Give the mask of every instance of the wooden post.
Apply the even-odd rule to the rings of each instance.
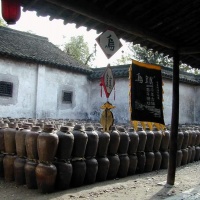
[[[172,110],[171,127],[171,131],[169,156],[169,162],[167,180],[167,184],[174,185],[175,181],[176,164],[177,146],[178,131],[179,119],[179,54],[177,49],[176,51],[175,49],[173,59],[174,57],[173,72],[173,93]]]

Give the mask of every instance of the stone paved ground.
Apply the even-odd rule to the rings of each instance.
[[[162,199],[175,200],[188,199],[186,200],[200,199],[200,161],[177,168],[176,175],[176,182],[174,186],[166,185],[167,174],[167,170],[161,170],[148,173],[139,174],[120,179],[102,182],[94,183],[96,184],[82,186],[78,188],[74,188],[63,191],[56,192],[49,194],[42,194],[37,190],[31,190],[24,186],[18,186],[14,183],[6,183],[2,180],[0,180],[0,200],[6,199],[7,200],[35,200],[33,199],[42,200],[69,200],[85,199],[94,200],[119,200],[158,200]]]

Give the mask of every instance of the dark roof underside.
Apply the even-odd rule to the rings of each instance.
[[[84,26],[89,30],[94,28],[99,33],[111,28],[120,38],[122,38],[128,42],[132,42],[135,44],[140,44],[147,47],[166,54],[167,55],[173,56],[173,50],[179,50],[180,56],[182,62],[190,65],[195,68],[200,68],[199,62],[200,60],[200,0],[145,0],[69,0],[21,0],[24,10],[37,11],[37,15],[45,16],[49,15],[51,20],[54,19],[63,19],[65,24],[68,23],[76,23],[77,27]]]

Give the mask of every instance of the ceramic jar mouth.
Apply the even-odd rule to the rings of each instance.
[[[144,131],[143,127],[139,126],[137,130],[138,131]]]
[[[39,126],[33,126],[31,129],[31,131],[39,131],[37,132],[41,131],[41,127]]]
[[[74,130],[83,131],[85,131],[85,129],[83,125],[80,125],[78,124],[74,126]]]
[[[50,133],[54,131],[54,128],[50,128],[49,126],[49,128],[47,127],[42,130],[45,132]]]
[[[61,126],[60,129],[60,131],[64,132],[67,133],[65,132],[70,132],[71,130],[72,129],[68,126]]]
[[[87,126],[85,129],[85,131],[94,131],[94,127],[92,126]]]

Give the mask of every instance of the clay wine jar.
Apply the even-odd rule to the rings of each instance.
[[[0,178],[3,178],[4,176],[4,171],[3,162],[4,154],[0,154]]]
[[[137,165],[138,163],[138,159],[136,154],[131,154],[133,155],[129,155],[129,160],[130,160],[128,172],[129,175],[134,175],[136,172]]]
[[[130,140],[129,135],[125,130],[125,128],[121,127],[116,128],[118,129],[120,138],[120,141],[118,149],[118,154],[127,154],[128,149]]]
[[[170,135],[170,131],[165,128],[162,135],[162,138],[160,146],[160,151],[167,151],[169,149]]]
[[[115,126],[111,126],[111,130],[109,134],[110,134],[110,140],[108,148],[108,150],[107,154],[109,155],[113,155],[117,154],[117,152],[119,147],[120,141],[120,137],[119,133],[116,128]]]
[[[196,151],[195,146],[192,146],[191,149],[192,154],[191,152],[191,157],[190,161],[191,163],[194,162]]]
[[[184,137],[184,135],[180,128],[178,130],[177,143],[177,150],[180,150],[181,149]]]
[[[183,135],[184,135],[182,144],[181,149],[186,149],[188,147],[189,139],[189,134],[188,130],[184,127],[182,129]]]
[[[191,148],[192,144],[192,140],[193,134],[191,128],[192,127],[187,127],[187,130],[189,134],[188,146],[190,146]]]
[[[57,189],[62,190],[68,189],[70,187],[71,179],[73,171],[72,164],[71,165],[70,161],[64,162],[65,161],[61,162],[57,161],[54,163],[57,169],[56,184],[55,184]]]
[[[86,167],[85,182],[86,184],[90,184],[95,183],[96,179],[96,175],[98,170],[98,163],[96,159],[94,158],[88,158],[90,159],[86,159]]]
[[[57,172],[57,168],[52,164],[47,164],[39,163],[36,168],[36,176],[37,186],[40,192],[43,193],[52,193],[55,189],[55,184]]]
[[[130,163],[130,159],[129,159],[128,155],[121,155],[119,156],[120,162],[120,163],[118,171],[118,177],[121,178],[126,177],[128,173]]]
[[[27,132],[30,132],[30,129],[31,127],[27,125],[28,126],[24,125],[23,124],[23,128],[21,128],[17,131],[16,132],[15,136],[16,146],[16,151],[18,156],[21,157],[26,157],[27,153],[26,155],[26,149],[25,140]]]
[[[0,127],[0,153],[4,153],[5,151],[4,135],[5,129],[9,128],[8,127],[8,125],[7,124],[3,124],[3,127]]]
[[[167,169],[168,168],[169,158],[169,152],[167,151],[163,152],[161,152],[162,158],[161,164],[160,168],[163,169]]]
[[[72,160],[73,174],[72,172],[71,185],[74,187],[78,187],[82,185],[83,185],[86,173],[86,164],[84,160]]]
[[[138,146],[139,142],[139,136],[136,131],[132,128],[129,128],[128,131],[129,136],[130,140],[128,150],[128,154],[131,155],[136,153],[137,151]]]
[[[46,125],[45,124],[44,129],[39,135],[37,139],[37,145],[39,160],[41,162],[53,162],[57,149],[59,140],[58,137],[58,136],[54,131],[54,126],[52,125]]]
[[[188,158],[187,163],[190,163],[191,162],[192,154],[192,147],[188,146]]]
[[[159,170],[161,165],[162,157],[161,153],[158,151],[156,152],[154,152],[154,157],[155,157],[154,161],[153,170]]]
[[[181,150],[179,150],[177,151],[176,160],[176,166],[179,167],[181,166],[182,159],[183,155]]]
[[[155,138],[154,139],[153,151],[155,151],[155,152],[160,150],[160,148],[162,137],[162,132],[157,129],[157,127],[154,127],[153,130]]]
[[[71,131],[71,128],[67,126],[61,126],[60,130],[57,133],[59,140],[58,146],[56,154],[57,159],[61,160],[65,160],[65,161],[70,159],[71,158],[71,154],[73,149],[74,141],[74,136]]]
[[[26,159],[18,157],[17,157],[14,162],[14,173],[15,181],[17,185],[24,185],[26,183],[25,176],[25,169]]]
[[[74,136],[74,144],[72,153],[72,157],[83,158],[85,154],[86,146],[88,141],[88,137],[85,131],[85,129],[83,125],[76,124],[74,127],[74,128],[72,132]]]
[[[95,157],[97,152],[98,145],[99,139],[98,133],[95,131],[93,126],[87,126],[85,129],[85,131],[88,137],[88,141],[86,146],[85,155],[86,158],[91,157]]]
[[[15,140],[16,128],[6,128],[4,132],[4,138],[5,152],[9,154],[15,154],[16,152],[16,144]]]
[[[153,151],[154,139],[155,137],[153,131],[150,130],[150,128],[146,128],[146,131],[145,129],[147,136],[147,138],[145,146],[145,152],[152,152]]]
[[[181,150],[182,152],[182,156],[181,165],[186,165],[188,160],[188,148],[183,149]]]
[[[142,127],[138,127],[137,132],[137,133],[139,137],[139,142],[137,150],[137,152],[143,152],[145,149],[146,141],[147,137],[146,133],[143,129]]]
[[[38,135],[41,133],[41,129],[40,126],[33,126],[30,131],[27,132],[25,138],[25,144],[26,148],[27,156],[28,159],[37,160],[38,160],[37,142]]]
[[[195,150],[196,151],[194,161],[199,161],[200,159],[200,147],[198,145],[197,147],[196,145]]]
[[[96,176],[96,180],[99,181],[105,181],[107,178],[107,176],[109,168],[110,163],[108,158],[106,157],[97,157],[98,167],[97,175]]]
[[[16,158],[16,156],[11,155],[7,155],[3,158],[4,174],[4,179],[7,183],[8,182],[14,181],[14,162]]]
[[[37,189],[36,173],[37,162],[32,161],[28,160],[27,160],[24,169],[25,167],[24,171],[25,169],[25,176],[26,184],[29,190],[30,189]]]
[[[137,156],[138,160],[137,169],[136,171],[139,173],[143,173],[144,171],[146,161],[146,157],[145,152],[137,152]]]
[[[99,157],[102,157],[107,155],[108,148],[110,140],[110,134],[106,132],[102,132],[104,131],[100,129],[98,129],[97,134],[98,132],[99,139],[97,151],[97,154],[95,154]]]
[[[108,155],[108,158],[110,163],[108,172],[107,177],[107,179],[115,179],[117,177],[118,169],[119,171],[120,160],[118,155],[117,154],[115,155]]]
[[[195,146],[196,142],[196,139],[197,135],[195,130],[193,129],[195,128],[191,128],[192,136],[191,146]]]
[[[195,146],[199,146],[200,144],[200,132],[198,127],[197,125],[194,129],[196,133],[196,137]]]
[[[155,158],[154,152],[147,152],[145,153],[146,159],[145,167],[144,171],[147,172],[151,172],[153,169]]]

